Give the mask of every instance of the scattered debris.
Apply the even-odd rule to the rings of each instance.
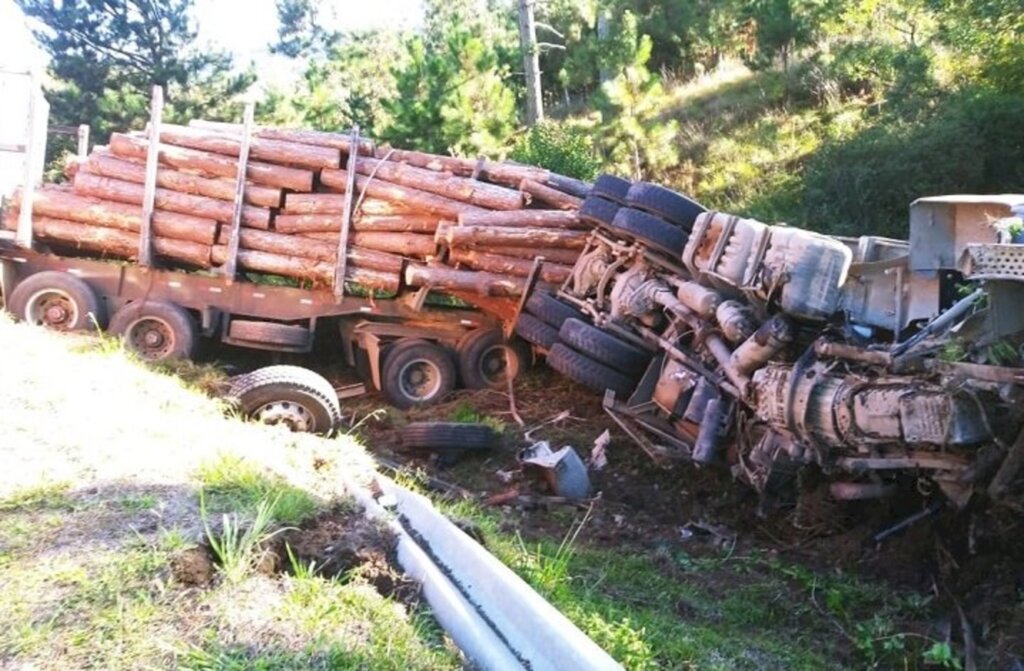
[[[571,446],[566,446],[555,452],[545,440],[521,451],[519,457],[522,464],[540,468],[552,491],[558,496],[575,500],[589,498],[591,491],[591,485],[585,464]]]
[[[607,459],[606,448],[610,445],[611,439],[610,431],[606,429],[595,441],[592,449],[588,466],[591,470],[600,471],[606,467],[608,462]]]

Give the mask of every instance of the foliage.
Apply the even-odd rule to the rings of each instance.
[[[591,138],[583,129],[565,123],[548,120],[532,127],[518,139],[510,155],[511,159],[525,164],[536,165],[558,173],[586,181],[592,181],[601,168],[601,160],[594,148]]]
[[[316,509],[316,502],[309,493],[288,483],[284,478],[268,473],[251,462],[233,454],[222,453],[213,459],[205,461],[201,464],[196,475],[203,486],[202,495],[213,510],[231,510],[255,514],[265,501],[273,501],[269,513],[272,521],[288,524],[298,524],[311,516]]]
[[[265,544],[278,532],[270,530],[273,523],[273,512],[279,503],[275,500],[263,499],[257,505],[251,519],[245,519],[237,513],[223,514],[219,530],[211,528],[209,517],[205,504],[205,497],[200,495],[200,512],[207,540],[219,564],[219,568],[229,583],[238,583],[249,576],[254,569],[262,560],[266,551]]]
[[[47,92],[53,123],[66,125],[91,124],[95,140],[102,143],[113,130],[141,127],[147,117],[152,85],[164,87],[166,120],[181,121],[198,117],[217,117],[224,113],[236,95],[246,90],[255,78],[251,73],[235,73],[230,55],[195,45],[197,30],[192,14],[193,0],[175,0],[159,3],[125,0],[97,3],[80,0],[17,0],[26,15],[40,21],[36,36],[51,57],[50,72],[54,83]]]
[[[293,58],[311,52],[322,52],[341,37],[339,33],[324,27],[325,19],[322,13],[325,6],[313,0],[275,0],[278,17],[278,41],[270,47],[272,52],[285,55]]]

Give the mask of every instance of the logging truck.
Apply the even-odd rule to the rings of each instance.
[[[277,366],[239,378],[232,390],[246,412],[264,421],[284,423],[298,430],[327,431],[338,421],[338,398],[377,388],[398,408],[438,401],[459,384],[473,388],[504,387],[533,356],[527,344],[508,336],[524,287],[538,278],[562,282],[586,237],[572,208],[579,205],[582,184],[527,166],[461,160],[374,147],[354,130],[350,135],[256,128],[249,105],[243,125],[200,122],[186,128],[161,123],[161,91],[155,89],[149,128],[143,133],[113,135],[108,146],[89,149],[87,134],[66,169],[67,185],[41,184],[46,118],[37,78],[28,72],[0,72],[0,84],[23,113],[4,128],[13,139],[0,146],[7,179],[0,249],[0,286],[7,310],[24,321],[63,331],[106,329],[122,338],[126,348],[148,361],[192,356],[204,338],[246,348],[309,354],[318,333],[338,333],[346,362],[364,374],[365,383],[334,390],[307,370]],[[531,259],[540,250],[561,261],[542,268]],[[437,256],[438,241],[452,249],[452,258]]]

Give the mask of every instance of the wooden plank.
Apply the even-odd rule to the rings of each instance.
[[[162,118],[163,96],[163,89],[155,85],[151,102],[151,114],[149,126],[149,144],[147,156],[146,173],[142,206],[143,210],[139,241],[138,264],[145,267],[152,264],[152,222],[156,192],[156,179],[158,166],[160,129]]]
[[[241,223],[244,206],[244,198],[247,170],[251,144],[251,136],[254,112],[254,103],[250,102],[246,104],[239,154],[238,170],[236,180],[233,212],[228,245],[228,258],[221,270],[230,284],[236,276]]]
[[[353,206],[353,197],[355,189],[355,182],[358,151],[354,151],[349,154],[348,160],[347,177],[344,203],[335,269],[334,288],[335,296],[340,300],[344,295],[345,289],[344,284],[347,267],[347,251]],[[351,132],[350,147],[359,147],[359,127],[354,125]]]

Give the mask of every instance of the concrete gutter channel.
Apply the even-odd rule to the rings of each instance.
[[[411,491],[378,474],[375,479],[382,496],[376,499],[367,489],[348,479],[343,479],[345,487],[363,507],[367,518],[384,521],[398,537],[397,555],[400,565],[407,574],[422,585],[424,595],[438,621],[465,654],[478,668],[497,671],[516,670],[600,671],[624,668],[506,566],[439,512],[427,498]]]

